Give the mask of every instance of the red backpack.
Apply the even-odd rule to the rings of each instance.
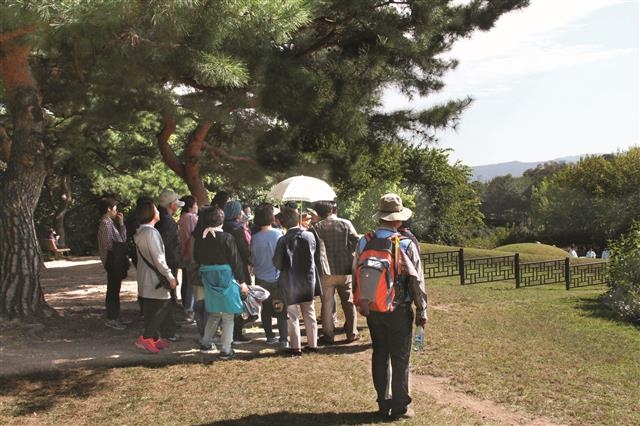
[[[400,269],[398,264],[400,244],[401,239],[407,239],[398,234],[394,234],[386,238],[376,237],[372,231],[365,235],[366,245],[358,257],[354,279],[354,304],[359,307],[361,303],[367,303],[369,310],[380,312],[391,312],[394,308],[393,302],[396,295],[395,281]]]

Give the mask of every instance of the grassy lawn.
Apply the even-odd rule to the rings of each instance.
[[[640,424],[640,334],[637,327],[615,321],[599,308],[596,301],[605,288],[601,287],[565,291],[562,284],[516,290],[511,282],[460,287],[456,277],[431,281],[429,296],[434,305],[427,334],[428,344],[426,352],[413,358],[413,371],[422,374],[451,377],[459,388],[478,396],[511,406],[523,407],[529,412],[554,418],[562,422],[577,424]]]
[[[456,390],[481,400],[486,399],[535,417],[546,417],[563,424],[640,424],[640,329],[617,321],[598,307],[597,298],[605,289],[598,287],[565,290],[563,284],[517,289],[512,282],[459,286],[457,277],[428,281],[430,312],[426,351],[412,355],[412,373],[447,378]],[[281,424],[296,425],[377,424],[375,397],[369,371],[370,352],[368,331],[364,328],[359,343],[322,348],[319,354],[305,355],[299,359],[279,356],[265,346],[257,353],[241,353],[235,361],[223,362],[196,353],[159,357],[150,356],[117,366],[65,369],[11,376],[0,378],[0,424],[235,424],[260,425]],[[405,423],[419,425],[502,424],[494,419],[484,418],[460,406],[439,403],[426,392],[414,388],[412,394],[417,417]],[[32,350],[46,350],[46,345],[38,344]]]

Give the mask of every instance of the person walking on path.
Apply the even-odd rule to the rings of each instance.
[[[203,337],[201,343],[201,351],[208,353],[217,350],[213,342],[214,335],[220,325],[222,329],[222,350],[220,354],[221,359],[228,360],[234,357],[232,346],[234,331],[234,313],[232,307],[237,306],[241,310],[240,294],[248,294],[248,288],[243,278],[242,264],[234,237],[230,234],[223,231],[224,212],[215,206],[204,210],[193,234],[193,254],[195,262],[199,265],[205,292],[205,296],[208,315]]]
[[[394,419],[414,417],[415,413],[409,406],[412,400],[409,395],[409,362],[412,340],[412,326],[414,315],[411,305],[412,300],[416,307],[415,325],[425,326],[427,319],[427,300],[421,263],[417,247],[409,238],[402,238],[397,241],[398,246],[396,263],[400,263],[397,279],[392,283],[395,287],[395,297],[388,312],[371,311],[367,300],[358,301],[360,313],[366,316],[372,342],[372,377],[377,396],[380,415]],[[401,198],[397,195],[390,193],[380,198],[378,210],[374,216],[379,222],[379,226],[374,232],[374,238],[385,239],[399,236],[397,229],[412,216],[412,211],[403,206]],[[364,251],[368,241],[368,237],[362,237],[358,243],[354,259],[353,269],[356,270],[359,255]],[[355,274],[355,287],[360,286],[360,277]],[[391,375],[387,374],[391,366]],[[387,394],[389,388],[392,395]]]
[[[181,215],[178,222],[180,249],[182,272],[181,297],[183,306],[188,319],[193,321],[194,317],[194,307],[195,303],[192,286],[189,281],[189,274],[188,267],[191,255],[190,251],[191,241],[191,235],[195,228],[198,220],[198,211],[199,207],[197,202],[193,196],[187,195],[180,200],[184,203],[181,211]]]
[[[352,282],[352,271],[353,255],[359,237],[351,222],[337,217],[332,202],[322,201],[313,205],[320,219],[313,227],[319,237],[324,243],[329,269],[321,278],[322,288],[322,297],[321,314],[323,334],[322,341],[326,344],[333,344],[335,339],[333,313],[335,302],[334,296],[337,290],[345,317],[345,332],[348,343],[359,339],[356,308],[353,303]]]
[[[127,239],[126,229],[124,223],[124,217],[122,213],[117,211],[117,202],[114,197],[107,196],[101,198],[98,203],[99,208],[102,215],[99,225],[97,237],[98,241],[98,250],[102,264],[107,273],[107,287],[105,300],[106,314],[106,320],[105,325],[116,330],[122,330],[126,329],[126,325],[121,321],[120,314],[120,295],[121,285],[123,277],[120,271],[116,271],[111,266],[112,263],[110,258],[114,242],[124,243]]]
[[[153,202],[147,200],[139,204],[136,210],[136,215],[141,225],[136,232],[134,239],[138,253],[137,272],[138,292],[142,305],[144,324],[144,331],[135,342],[135,346],[146,352],[155,353],[168,348],[170,344],[168,340],[175,336],[175,323],[172,319],[170,290],[176,288],[177,281],[166,261],[164,245],[160,233],[154,226],[159,220],[159,212]],[[165,285],[161,285],[161,279],[166,280]]]
[[[237,247],[241,262],[242,275],[237,277],[238,280],[247,283],[251,283],[251,276],[249,268],[250,247],[246,237],[244,225],[242,221],[243,214],[241,203],[237,201],[228,201],[224,207],[224,224],[222,229],[233,236]],[[241,315],[236,315],[235,319],[234,334],[233,339],[235,344],[244,344],[250,342],[252,339],[243,334],[243,327],[245,323]]]
[[[278,291],[278,283],[279,271],[275,267],[272,260],[278,240],[283,236],[282,231],[274,229],[272,225],[275,220],[274,215],[274,207],[270,204],[260,204],[255,211],[254,223],[260,230],[253,237],[250,244],[251,252],[250,258],[255,276],[255,284],[261,286],[270,292],[270,297],[263,301],[261,313],[261,320],[265,335],[267,344],[275,344],[279,343],[281,347],[286,348],[288,333],[286,309],[276,313],[273,306],[274,296]],[[276,317],[279,334],[279,338],[275,336],[272,326],[272,317]]]
[[[282,291],[288,314],[288,327],[290,351],[293,356],[302,356],[301,335],[298,314],[298,305],[302,312],[307,339],[306,351],[317,352],[317,323],[314,302],[314,298],[321,295],[321,290],[318,273],[315,262],[316,240],[312,233],[303,229],[299,225],[299,214],[294,210],[285,207],[281,212],[281,224],[288,229],[286,234],[278,240],[273,258],[273,264],[281,272],[277,282]]]
[[[172,189],[164,189],[159,197],[158,208],[160,215],[160,220],[156,223],[155,228],[159,231],[163,241],[165,249],[166,261],[171,269],[173,275],[177,277],[177,270],[179,266],[180,256],[180,242],[178,230],[178,225],[174,218],[174,216],[179,208],[184,206],[184,202],[179,199],[180,198]],[[174,304],[177,305],[177,298],[175,289],[171,289],[171,298]]]

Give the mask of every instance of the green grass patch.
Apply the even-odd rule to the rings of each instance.
[[[509,284],[489,284],[460,287],[455,279],[432,280],[429,287],[432,309],[427,335],[427,351],[413,359],[415,371],[419,373],[451,377],[463,390],[500,403],[522,407],[534,414],[554,417],[563,422],[579,424],[640,424],[640,409],[637,403],[640,397],[640,334],[637,327],[612,320],[598,305],[597,299],[604,289],[595,288],[566,291],[562,285],[555,285],[516,290]]]
[[[563,259],[568,257],[568,253],[564,250],[557,247],[544,244],[532,243],[520,243],[516,244],[511,244],[495,248],[496,251],[515,253],[526,254],[543,257],[546,259]]]

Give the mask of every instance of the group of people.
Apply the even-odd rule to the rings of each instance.
[[[252,227],[248,224],[249,209],[220,191],[209,205],[200,209],[192,196],[180,197],[172,190],[164,190],[158,200],[158,207],[149,197],[141,197],[137,202],[134,215],[126,224],[114,198],[106,197],[99,202],[103,215],[99,226],[98,239],[100,255],[107,271],[106,326],[121,330],[127,327],[120,315],[119,296],[122,274],[110,270],[110,257],[115,246],[133,240],[131,257],[136,265],[139,300],[144,320],[144,329],[134,344],[143,351],[153,353],[169,348],[172,340],[178,339],[172,307],[176,305],[177,269],[182,268],[181,298],[187,317],[195,321],[200,339],[200,351],[207,353],[219,352],[219,359],[227,360],[235,358],[234,346],[251,340],[242,334],[245,321],[255,319],[243,313],[247,298],[251,298],[256,288],[264,289],[260,313],[267,344],[280,346],[287,354],[298,358],[304,352],[318,352],[318,344],[331,345],[337,342],[336,293],[344,313],[344,331],[347,343],[360,339],[357,324],[358,312],[366,317],[373,345],[372,372],[380,413],[386,416],[411,417],[408,377],[413,324],[424,325],[426,321],[426,295],[423,278],[417,241],[405,225],[413,214],[396,194],[388,194],[381,198],[375,216],[379,221],[379,229],[361,238],[350,221],[338,217],[335,201],[320,201],[302,212],[294,205],[274,206],[266,202],[256,206]],[[371,237],[386,239],[399,234],[404,235],[396,247],[402,253],[402,267],[393,285],[396,289],[388,312],[372,311],[366,299],[354,304],[354,285],[358,285],[357,269],[359,256],[368,246]],[[319,338],[315,301],[320,296],[321,306],[320,316],[323,335]],[[307,343],[303,346],[299,316],[304,322]],[[180,207],[183,211],[178,222],[172,217]],[[278,335],[271,325],[275,317]],[[389,395],[389,368],[392,372]],[[411,305],[412,301],[416,307],[415,317]]]
[[[577,245],[573,244],[568,248],[568,253],[570,257],[576,258],[581,257],[590,258],[594,259],[598,257],[595,251],[594,251],[593,247],[589,246],[584,253],[584,256],[579,256]],[[609,259],[609,251],[606,246],[602,251],[600,258],[605,259]]]

